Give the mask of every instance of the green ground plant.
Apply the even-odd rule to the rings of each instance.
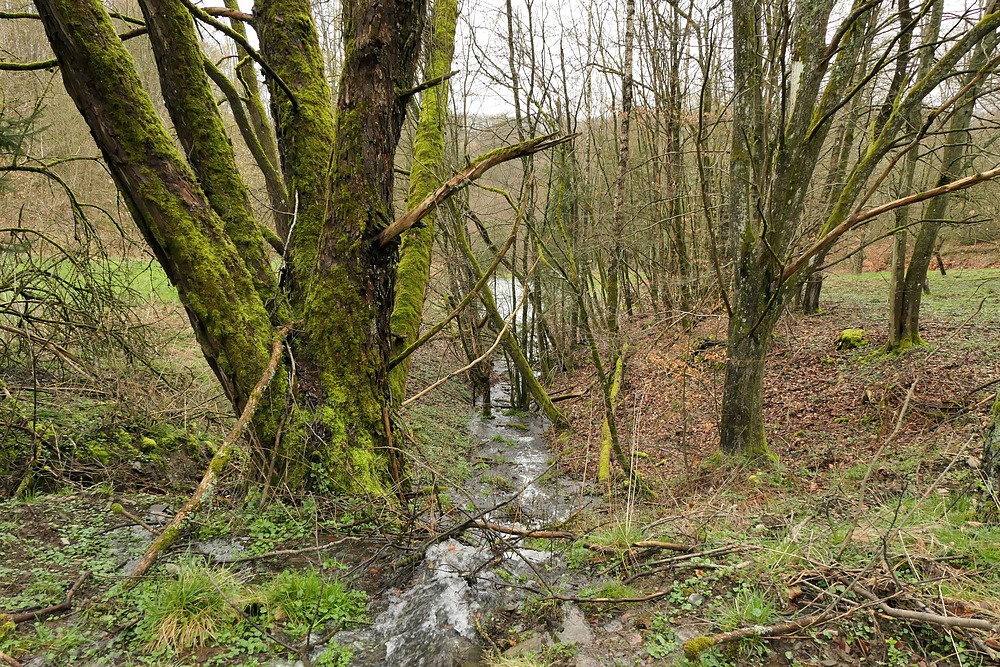
[[[272,623],[280,625],[287,635],[298,638],[304,636],[312,630],[332,624],[341,627],[363,620],[367,598],[363,592],[348,589],[339,581],[326,579],[318,571],[311,570],[284,570],[261,588],[260,595],[268,618]]]
[[[168,649],[174,651],[198,648],[219,637],[223,632],[233,630],[242,620],[241,610],[255,598],[234,574],[226,570],[212,569],[190,557],[176,565],[176,574],[164,573],[142,588],[137,603],[142,615],[136,634],[145,644],[154,649]]]

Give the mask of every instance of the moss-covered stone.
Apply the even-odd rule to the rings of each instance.
[[[699,659],[701,653],[715,645],[714,639],[709,636],[702,636],[689,640],[683,644],[683,649],[685,656],[688,660],[695,661]]]
[[[863,329],[844,329],[839,335],[836,341],[836,348],[839,350],[851,350],[868,344],[868,341],[865,337],[865,333]]]

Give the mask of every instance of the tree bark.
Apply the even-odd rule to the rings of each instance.
[[[744,287],[735,292],[734,310],[729,322],[726,369],[720,425],[720,448],[725,453],[752,459],[773,458],[767,444],[763,415],[763,385],[765,361],[771,338],[780,310],[772,303],[781,297],[765,289],[754,289],[748,277],[737,273],[737,284]],[[768,270],[758,263],[751,271]]]
[[[132,59],[119,38],[103,5],[96,0],[38,0],[36,5],[50,43],[58,59],[65,86],[83,116],[136,223],[171,282],[176,286],[204,355],[236,410],[241,410],[266,365],[272,326],[251,272],[190,167],[179,154],[141,84]],[[255,422],[255,429],[273,433],[274,425]]]
[[[396,280],[396,291],[390,326],[392,331],[394,353],[398,354],[417,338],[421,322],[426,289],[429,281],[434,235],[435,213],[423,217],[423,227],[410,228],[402,237]],[[447,109],[448,91],[447,80],[423,92],[421,100],[421,109],[414,142],[407,205],[408,212],[421,204],[441,183],[444,172],[444,126]],[[450,70],[454,49],[458,9],[456,0],[436,0],[434,7],[429,63],[423,76],[427,80],[445,76]],[[397,405],[403,401],[410,362],[409,357],[390,372],[390,384],[393,401]]]
[[[893,295],[897,299],[890,310],[890,334],[888,347],[891,352],[902,352],[923,344],[919,329],[919,318],[922,296],[927,282],[929,265],[935,252],[938,234],[947,212],[950,195],[946,193],[928,201],[901,287],[897,282],[893,287]],[[981,44],[971,54],[963,84],[967,91],[966,95],[957,103],[951,118],[935,186],[941,186],[960,178],[965,170],[967,150],[970,143],[970,129],[974,110],[981,88],[979,82],[981,73],[996,42],[996,32],[986,36]]]
[[[994,524],[1000,522],[1000,394],[994,401],[991,413],[991,420],[985,434],[981,467],[980,471],[982,476],[983,483],[978,514],[983,521]]]

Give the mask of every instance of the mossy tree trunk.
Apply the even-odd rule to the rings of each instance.
[[[385,495],[390,479],[398,479],[402,462],[387,449],[386,414],[388,399],[389,318],[393,307],[395,244],[384,247],[375,241],[378,232],[392,221],[393,162],[405,114],[406,101],[399,93],[412,87],[425,6],[421,0],[396,0],[378,3],[354,0],[343,3],[344,56],[335,109],[331,103],[316,30],[307,0],[260,0],[256,5],[262,53],[296,94],[299,109],[272,80],[268,80],[289,189],[299,200],[299,214],[289,239],[290,298],[302,321],[295,344],[299,402],[304,412],[299,441],[319,437],[312,463],[336,489]]]
[[[765,33],[763,4],[756,2],[734,2],[732,6],[734,83],[736,92],[732,103],[733,125],[729,180],[729,222],[735,273],[727,349],[728,355],[720,425],[720,447],[723,452],[750,457],[769,456],[763,421],[763,390],[764,362],[773,330],[784,303],[786,288],[782,278],[783,261],[791,246],[814,171],[831,124],[832,109],[841,102],[856,69],[867,21],[855,21],[844,33],[835,59],[825,58],[827,23],[834,4],[831,0],[812,0],[798,5],[787,34],[791,60],[786,80],[767,80],[779,74],[765,62],[771,56]],[[777,119],[770,117],[762,95],[771,86],[786,91],[782,107],[789,110],[776,138],[772,136]]]
[[[143,88],[131,56],[122,44],[103,5],[98,0],[39,0],[36,5],[49,41],[59,61],[65,86],[82,114],[139,229],[171,282],[175,285],[205,357],[237,411],[241,409],[267,364],[267,341],[272,335],[271,320],[260,291],[263,282],[252,268],[252,258],[259,256],[255,251],[243,253],[228,233],[243,223],[236,211],[226,220],[214,208],[194,171],[179,153]],[[214,132],[213,112],[209,106],[201,116],[208,136]],[[274,433],[274,426],[258,420],[254,427],[264,434]],[[240,201],[240,192],[215,192],[213,196]],[[178,44],[178,62],[187,66],[184,48]],[[240,229],[248,243],[252,230]],[[190,71],[197,85],[201,59],[197,71]]]
[[[182,3],[171,0],[149,0],[142,3],[169,112],[185,154],[180,154],[141,84],[134,64],[100,0],[39,0],[36,4],[68,91],[84,117],[139,228],[179,294],[205,356],[238,413],[265,369],[275,329],[289,321],[296,325],[288,344],[295,362],[295,383],[289,385],[290,362],[279,370],[253,421],[253,435],[265,455],[261,474],[297,486],[310,471],[322,488],[387,495],[395,467],[387,450],[389,319],[393,304],[395,245],[382,246],[373,239],[391,220],[392,165],[405,113],[404,91],[412,87],[425,7],[421,0],[343,2],[345,55],[336,104],[332,98],[309,3],[305,0],[259,0],[254,11],[261,53],[272,69],[268,83],[285,190],[298,207],[286,248],[287,265],[280,285],[267,256],[263,227],[254,219],[208,78],[191,15]]]
[[[391,319],[393,339],[393,351],[396,355],[416,340],[421,322],[426,289],[429,281],[436,215],[432,213],[424,219],[424,226],[409,229],[402,238],[397,276],[395,301]],[[407,209],[412,211],[444,181],[444,135],[448,96],[448,84],[446,80],[424,92],[421,99],[420,115],[414,140],[409,189],[407,199]],[[423,78],[428,81],[443,77],[449,72],[453,55],[458,11],[457,0],[437,0],[434,6],[429,61]],[[390,386],[394,403],[398,404],[403,401],[411,357],[407,358],[390,372]]]
[[[894,298],[890,311],[889,350],[900,352],[923,344],[919,329],[920,306],[931,260],[935,253],[938,235],[947,212],[950,195],[945,194],[928,201],[901,284],[896,279],[892,293]],[[967,169],[967,151],[971,141],[970,129],[975,105],[981,89],[982,69],[986,64],[996,41],[996,33],[991,33],[971,54],[962,86],[967,92],[957,104],[950,121],[949,128],[941,154],[941,162],[934,188],[960,178]]]

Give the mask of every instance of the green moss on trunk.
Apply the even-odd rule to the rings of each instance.
[[[163,0],[142,0],[140,4],[149,32],[164,99],[175,130],[208,201],[224,223],[226,232],[245,262],[260,295],[267,301],[275,296],[276,279],[268,261],[264,240],[251,208],[249,192],[239,172],[231,140],[227,133],[204,68],[204,59],[190,12],[182,4]]]
[[[213,209],[193,172],[177,150],[143,88],[131,57],[122,44],[103,5],[96,0],[40,0],[36,4],[51,45],[59,61],[66,88],[80,110],[135,221],[171,282],[176,286],[204,354],[237,410],[241,409],[266,366],[272,330],[270,320],[252,275],[219,216]],[[276,433],[277,415],[266,411],[259,415],[254,425],[262,434]]]
[[[277,142],[288,195],[296,214],[295,224],[287,244],[288,267],[285,281],[289,298],[297,310],[303,307],[316,261],[320,234],[326,214],[331,155],[337,140],[334,105],[309,0],[257,0],[254,5],[255,25],[260,41],[260,51],[275,71],[295,94],[298,105],[297,112],[288,97],[274,81],[268,80],[272,113],[275,120]]]
[[[296,356],[301,402],[312,423],[306,428],[317,436],[312,459],[323,484],[340,492],[388,496],[403,461],[387,448],[385,410],[390,401],[387,378],[395,255],[395,247],[381,248],[373,239],[392,219],[392,166],[406,107],[396,91],[411,87],[425,6],[421,1],[396,0],[380,3],[351,0],[344,3],[344,56],[335,115],[329,105],[317,35],[306,2],[299,0],[262,0],[257,7],[266,14],[261,42],[266,56],[283,61],[279,73],[298,95],[299,112],[282,100],[278,100],[279,138],[286,173],[298,184],[289,189],[298,194],[300,217],[292,234],[291,302],[301,305],[301,327]],[[283,94],[272,86],[272,100]]]
[[[426,289],[429,281],[436,213],[432,213],[423,219],[423,227],[410,229],[403,235],[396,277],[396,293],[390,325],[394,338],[394,349],[397,354],[416,340],[421,322]],[[407,201],[407,211],[415,208],[441,184],[444,167],[444,127],[447,108],[448,86],[446,81],[426,91],[422,96],[420,116],[414,140],[414,150]],[[437,0],[434,6],[433,40],[430,46],[430,61],[423,77],[428,80],[444,76],[449,72],[453,55],[458,8],[456,0]],[[403,401],[411,356],[407,358],[390,373],[390,387],[393,400],[396,405]]]

